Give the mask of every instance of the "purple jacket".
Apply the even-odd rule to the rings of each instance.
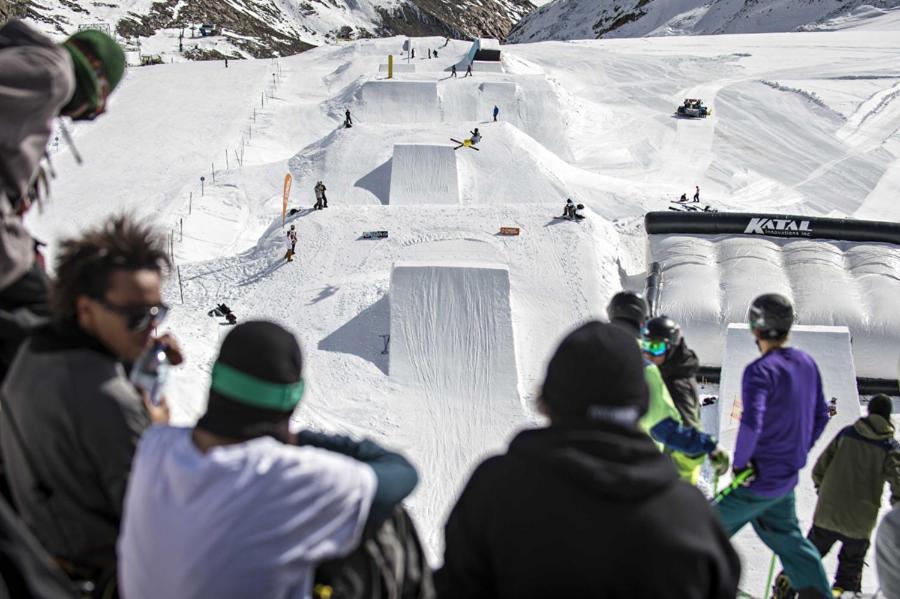
[[[806,465],[807,455],[827,424],[828,408],[824,398],[820,374],[816,362],[806,353],[796,348],[782,348],[768,352],[746,367],[743,374],[742,389],[743,409],[734,457],[734,468],[740,470],[753,459],[759,473],[749,488],[757,494],[766,497],[778,497],[792,490],[798,482],[798,472]]]

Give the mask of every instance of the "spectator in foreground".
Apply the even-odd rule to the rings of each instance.
[[[1,391],[0,443],[16,505],[30,530],[71,577],[95,581],[99,589],[115,584],[115,550],[126,484],[138,439],[152,420],[167,420],[165,405],[154,407],[147,404],[126,376],[124,364],[135,360],[150,342],[152,330],[162,322],[168,309],[161,299],[162,273],[169,265],[162,237],[152,229],[121,216],[60,245],[56,268],[57,277],[51,290],[52,322],[36,331],[21,347]],[[169,361],[176,364],[182,360],[176,349],[170,349]]]
[[[813,480],[819,495],[812,526],[807,537],[824,557],[836,542],[842,543],[833,588],[836,594],[846,591],[861,592],[864,560],[870,544],[869,540],[877,518],[885,482],[890,482],[892,506],[900,500],[900,446],[894,437],[894,428],[890,420],[892,401],[887,395],[876,395],[869,403],[867,416],[840,431],[818,459],[812,473]]]
[[[369,441],[353,442],[349,438],[302,431],[296,438],[289,431],[289,421],[304,392],[301,352],[294,335],[272,322],[253,321],[238,325],[226,336],[213,369],[207,410],[193,429],[167,426],[150,428],[141,440],[127,494],[123,530],[119,548],[122,594],[130,599],[169,597],[310,597],[315,564],[347,554],[359,544],[365,526],[377,527],[418,483],[415,470],[404,458]]]
[[[657,366],[674,404],[678,410],[684,425],[702,432],[702,424],[700,416],[700,402],[696,376],[699,369],[699,361],[694,351],[688,347],[679,325],[672,319],[663,314],[647,321],[642,332],[642,348],[647,359]],[[693,456],[677,451],[672,453],[672,458],[681,477],[692,484],[697,484],[705,455]]]
[[[123,76],[125,65],[124,54],[116,42],[100,31],[86,30],[76,33],[62,44],[57,45],[19,20],[11,20],[0,28],[0,383],[4,377],[17,349],[30,330],[46,321],[49,316],[47,293],[48,281],[37,255],[35,242],[24,229],[22,216],[47,187],[47,176],[39,165],[45,153],[54,118],[61,114],[77,120],[92,119],[105,110],[107,98]]]
[[[896,505],[883,519],[878,527],[876,538],[876,566],[880,588],[885,598],[890,599],[900,596],[900,505]]]
[[[705,498],[694,488],[680,480],[672,464],[637,425],[649,402],[643,362],[635,337],[610,324],[590,322],[570,333],[561,343],[548,367],[538,408],[549,418],[550,427],[523,431],[511,443],[507,453],[482,462],[472,475],[446,522],[444,566],[434,576],[439,597],[452,598],[643,597],[734,599],[740,572],[739,560]]]
[[[806,464],[807,456],[827,424],[828,408],[824,398],[819,370],[812,357],[801,350],[787,346],[788,336],[794,320],[793,306],[787,298],[778,294],[763,294],[752,301],[748,316],[751,331],[762,356],[747,366],[743,372],[741,397],[743,407],[733,460],[735,475],[752,466],[754,477],[752,482],[735,490],[717,505],[728,535],[732,536],[749,523],[762,541],[781,559],[785,574],[776,579],[776,598],[791,596],[793,586],[801,599],[831,597],[832,592],[819,553],[813,544],[802,535],[796,513],[794,489],[798,482],[798,473]]]
[[[677,452],[686,458],[697,455],[702,460],[705,453],[709,455],[715,473],[720,476],[728,472],[729,460],[727,453],[719,447],[715,438],[693,427],[682,424],[682,417],[671,397],[658,367],[644,356],[644,372],[649,394],[648,410],[639,421],[640,427],[654,439],[660,449],[673,455]],[[620,328],[636,339],[641,341],[641,331],[649,317],[649,307],[645,299],[639,294],[629,291],[621,291],[614,295],[607,307],[607,314],[611,324]]]

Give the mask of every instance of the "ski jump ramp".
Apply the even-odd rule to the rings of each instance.
[[[382,81],[369,81],[363,84],[360,90],[360,103],[357,109],[361,122],[395,123],[428,122],[437,122],[441,120],[436,81],[418,81],[384,80]]]
[[[827,445],[841,429],[854,423],[861,415],[849,328],[842,326],[811,326],[797,325],[791,330],[790,345],[808,352],[817,362],[822,378],[825,401],[835,400],[836,413],[830,420],[815,446],[809,453],[806,466],[800,473],[799,483],[795,490],[797,511],[804,535],[811,523],[817,497],[811,478],[811,470]],[[747,324],[729,324],[727,328],[718,406],[719,414],[719,438],[721,446],[730,452],[734,450],[742,412],[741,392],[742,374],[745,367],[761,355]],[[761,543],[749,524],[737,536],[734,545],[741,553],[743,567],[741,588],[754,589],[762,585],[766,577],[772,553]],[[836,550],[826,558],[826,569],[833,573]]]
[[[389,204],[394,205],[427,204],[460,204],[460,194],[459,177],[456,159],[457,155],[452,146],[427,144],[395,144],[393,150]]]
[[[502,264],[474,262],[403,261],[394,264],[391,280],[391,322],[390,376],[405,386],[420,390],[429,396],[454,401],[466,399],[482,403],[498,397],[518,402],[518,382],[510,304],[509,268]]]
[[[428,535],[425,546],[440,547],[442,541],[440,531],[456,496],[473,468],[488,454],[499,452],[524,419],[518,391],[516,357],[511,315],[509,271],[507,265],[477,260],[447,261],[439,256],[430,259],[397,261],[393,267],[390,285],[390,339],[389,376],[398,389],[395,404],[397,412],[410,424],[398,431],[398,441],[409,437],[405,443],[421,471],[428,473],[428,479],[411,498],[409,507]]]

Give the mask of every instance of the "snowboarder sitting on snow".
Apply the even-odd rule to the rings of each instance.
[[[221,303],[207,314],[210,316],[215,316],[224,317],[229,324],[236,324],[237,319],[229,307],[223,303]]]
[[[584,215],[578,213],[578,210],[584,209],[582,204],[576,204],[569,198],[566,202],[564,209],[563,217],[573,220],[581,220],[585,218]]]
[[[321,180],[317,182],[317,183],[314,189],[317,202],[314,206],[314,210],[318,210],[323,209],[328,207],[327,200],[325,194],[326,188]]]
[[[688,199],[686,193],[683,193],[679,199],[678,202],[680,203],[684,203],[688,202]]]

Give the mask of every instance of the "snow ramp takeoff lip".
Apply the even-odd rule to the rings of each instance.
[[[390,205],[426,204],[460,204],[459,178],[456,160],[457,155],[452,146],[446,145],[412,144],[394,144],[391,166]]]
[[[391,279],[391,325],[390,376],[403,385],[424,392],[426,396],[454,401],[469,399],[482,405],[502,399],[508,400],[507,405],[518,405],[517,372],[509,296],[510,288],[508,267],[500,264],[477,262],[444,263],[408,261],[395,263]]]
[[[437,85],[436,81],[409,81],[392,80],[388,81],[367,81],[361,88],[361,102],[358,113],[360,123],[376,122],[383,123],[437,122],[441,120],[438,100]]]

